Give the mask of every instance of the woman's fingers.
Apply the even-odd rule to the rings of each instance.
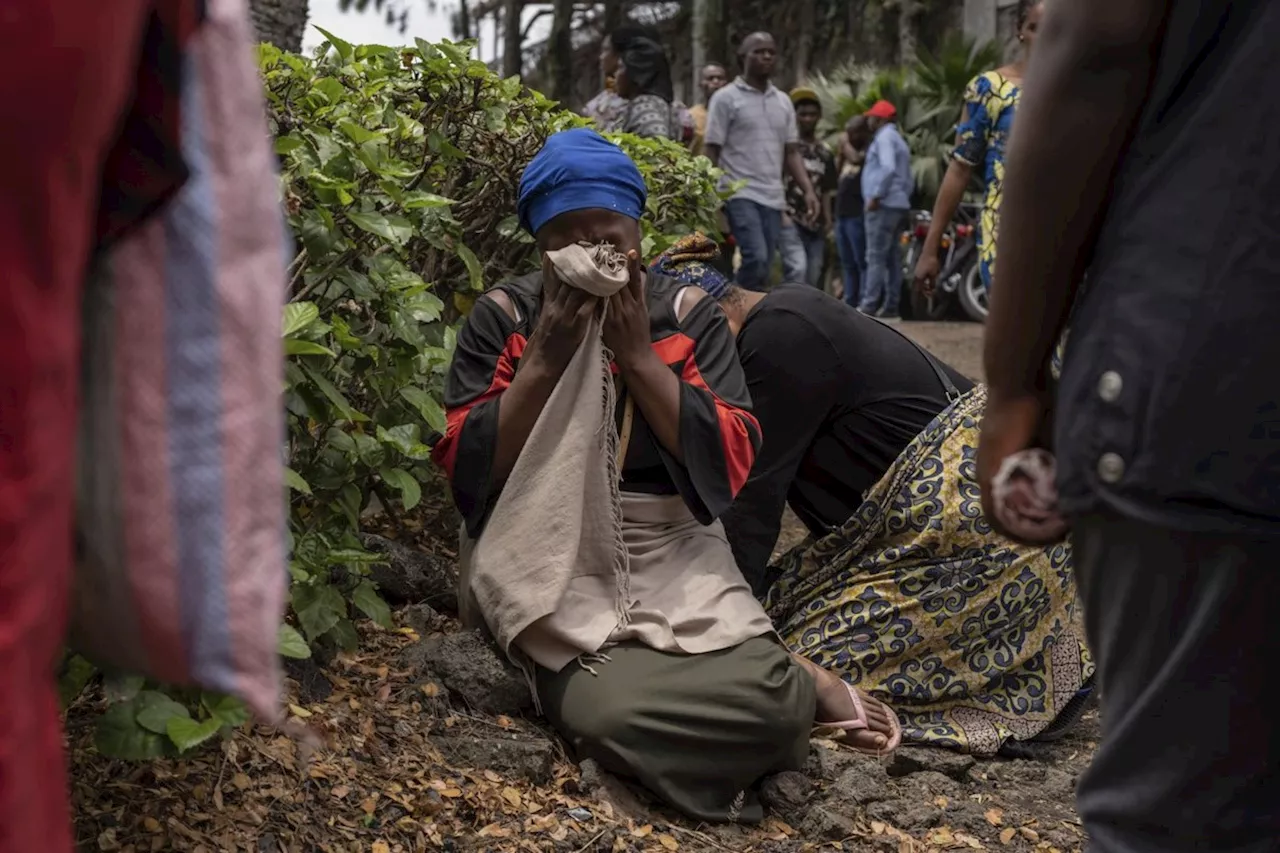
[[[627,261],[629,276],[628,286],[624,290],[629,291],[631,297],[638,302],[642,302],[644,297],[644,274],[639,254],[634,248],[627,253]]]

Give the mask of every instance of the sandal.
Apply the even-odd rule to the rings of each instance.
[[[843,732],[854,732],[864,730],[870,730],[866,710],[860,695],[853,686],[842,680],[842,684],[848,692],[855,709],[856,717],[846,721],[816,722],[815,729],[833,729]],[[880,750],[858,747],[841,739],[848,746],[855,751],[868,755],[881,756],[887,755],[896,749],[901,743],[901,727],[895,713],[888,708],[891,732],[887,744]]]

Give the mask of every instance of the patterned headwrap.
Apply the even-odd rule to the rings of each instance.
[[[605,209],[639,220],[644,210],[647,197],[646,185],[636,165],[623,150],[591,129],[575,128],[552,135],[526,168],[521,179],[518,203],[518,212],[521,225],[534,235],[547,223],[563,213],[586,209]]]
[[[719,256],[719,246],[700,231],[679,240],[650,265],[651,271],[669,276],[683,283],[700,287],[716,300],[723,297],[732,283],[712,264]]]

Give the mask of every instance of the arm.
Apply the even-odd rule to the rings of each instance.
[[[896,155],[886,133],[879,133],[872,142],[869,153],[873,151],[881,168],[881,172],[878,182],[873,188],[872,196],[868,203],[873,201],[878,202],[886,197],[895,174],[894,169],[889,166],[895,162]]]
[[[738,566],[758,597],[767,590],[767,568],[778,538],[787,495],[814,438],[828,415],[831,377],[824,366],[835,363],[838,355],[828,341],[817,334],[806,318],[787,312],[768,312],[754,318],[750,329],[740,337],[741,359],[755,413],[765,439],[750,478],[723,520]]]
[[[1049,6],[1025,81],[1017,122],[1007,155],[997,271],[983,357],[990,390],[978,461],[984,501],[989,501],[991,477],[1007,455],[1033,445],[1045,414],[1046,360],[1059,332],[1103,214],[1113,175],[1143,106],[1159,48],[1168,0],[1080,0]]]
[[[712,164],[718,167],[724,144],[728,135],[731,119],[727,96],[723,96],[721,92],[716,92],[710,99],[707,109],[707,119],[704,137],[704,154],[711,160]]]
[[[921,251],[921,258],[930,258],[936,260],[942,235],[956,213],[971,178],[972,166],[961,160],[953,158],[943,178],[933,210],[929,230]]]

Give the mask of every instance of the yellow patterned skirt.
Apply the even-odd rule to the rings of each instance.
[[[903,723],[904,741],[950,747],[977,754],[994,754],[1008,738],[1025,741],[1054,735],[1054,724],[1065,708],[1078,709],[1094,669],[1078,614],[1069,543],[1041,548],[1019,545],[994,533],[983,516],[976,478],[976,449],[987,389],[979,385],[937,417],[903,452],[848,522],[823,538],[800,545],[779,559],[780,577],[770,593],[766,607],[783,639],[796,651],[894,707]]]

